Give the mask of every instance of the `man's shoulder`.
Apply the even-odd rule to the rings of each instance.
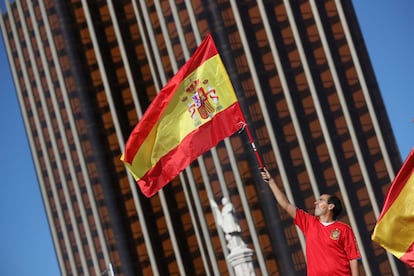
[[[336,221],[334,225],[337,227],[340,227],[344,229],[352,231],[352,228],[347,223],[337,220],[339,221]]]
[[[304,210],[300,208],[296,208],[296,216],[298,216],[299,214],[300,217],[312,220],[319,221],[318,217],[315,216]]]

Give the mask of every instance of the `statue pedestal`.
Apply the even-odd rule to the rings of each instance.
[[[253,259],[254,251],[248,248],[244,245],[242,245],[231,249],[231,250],[230,254],[226,258],[229,263],[234,269],[235,275],[238,276],[250,276],[255,275],[254,269],[253,266]]]

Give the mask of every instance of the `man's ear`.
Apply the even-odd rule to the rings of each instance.
[[[328,206],[328,210],[333,210],[335,206],[335,204],[331,203],[329,203]]]

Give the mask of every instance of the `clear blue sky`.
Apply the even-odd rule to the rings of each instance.
[[[2,38],[0,38],[0,127],[1,131],[0,138],[0,192],[3,196],[0,202],[0,275],[16,276],[37,275],[41,276],[60,275],[59,271],[34,168],[11,76]],[[355,0],[354,3],[371,59],[398,145],[403,160],[414,145],[414,89],[412,83],[414,79],[414,33],[412,29],[414,25],[414,1],[410,0],[393,1],[387,0],[368,1],[364,0]],[[4,12],[3,0],[0,4]]]

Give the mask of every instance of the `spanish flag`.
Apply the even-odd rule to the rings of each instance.
[[[131,172],[144,195],[150,197],[155,194],[174,178],[199,156],[239,130],[245,125],[245,120],[238,102],[232,85],[218,52],[211,35],[207,35],[191,57],[168,83],[162,88],[132,132],[126,143],[125,150],[121,158],[127,168]]]
[[[381,213],[378,219],[371,239],[376,242],[389,252],[410,266],[414,268],[414,148],[413,148],[395,178],[389,190]]]

